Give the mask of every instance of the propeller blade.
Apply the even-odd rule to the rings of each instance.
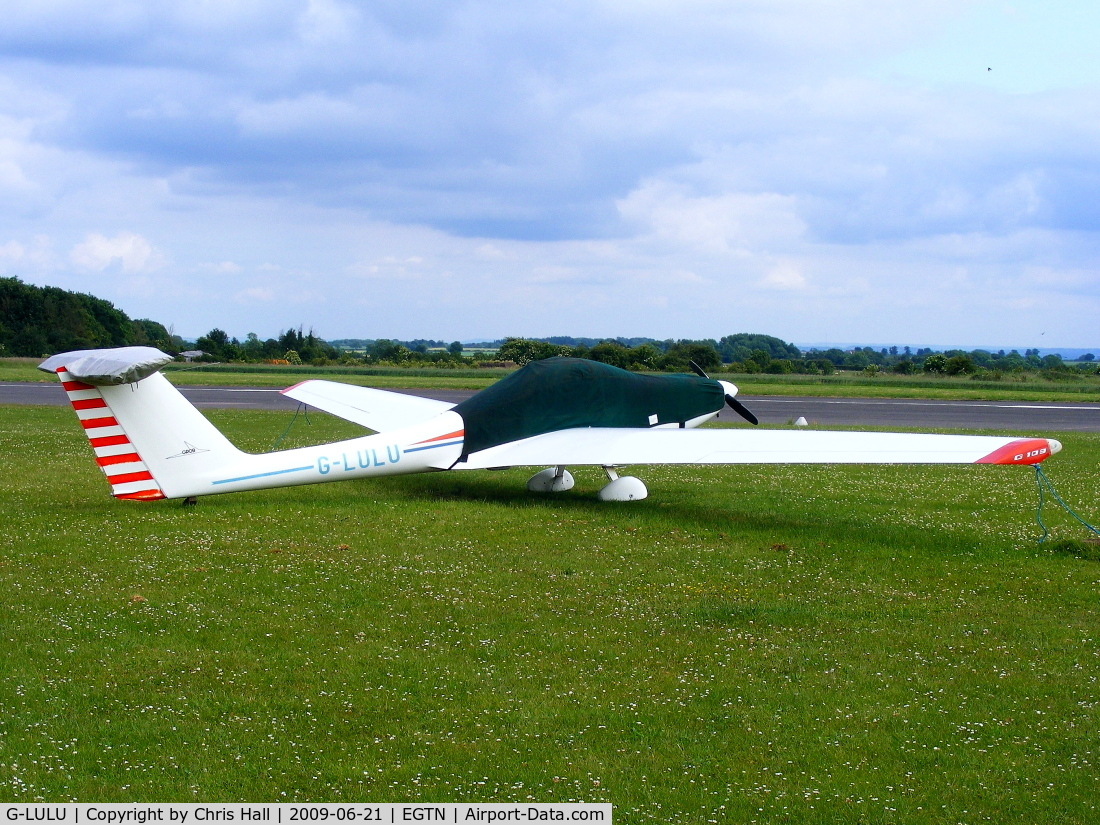
[[[732,396],[726,394],[725,398],[727,405],[749,422],[754,425],[758,425],[759,421],[757,417],[740,402],[739,400]]]
[[[759,421],[757,417],[732,395],[726,394],[725,399],[726,403],[736,412],[747,421],[754,425],[758,425]],[[703,369],[693,360],[689,360],[689,367],[695,374],[702,378],[709,379],[709,377]]]

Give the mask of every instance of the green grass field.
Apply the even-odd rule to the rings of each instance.
[[[712,376],[729,380],[737,385],[743,395],[777,395],[1037,401],[1100,402],[1100,376],[1083,376],[1052,382],[1038,375],[1007,376],[999,381],[975,381],[965,377],[880,375],[872,378],[856,373],[839,373],[832,376],[722,374]],[[264,386],[285,387],[312,377],[380,388],[416,388],[483,389],[511,372],[504,369],[406,369],[383,367],[287,367],[260,365],[185,365],[168,365],[165,372],[175,385]],[[40,359],[0,358],[0,381],[48,381],[52,379],[35,368]]]
[[[524,492],[525,470],[413,476],[206,498],[196,506],[114,502],[70,411],[59,407],[0,407],[0,441],[7,470],[0,481],[0,801],[318,801],[611,801],[618,822],[1096,822],[1100,751],[1100,561],[1085,543],[1035,545],[1033,473],[1020,467],[810,467],[640,468],[651,498],[619,506],[595,501],[603,474],[579,468],[575,490],[546,498]],[[1049,476],[1086,519],[1100,522],[1100,435],[1064,434],[1065,450],[1046,464]],[[265,450],[287,426],[289,415],[221,410],[210,416],[246,449]],[[355,428],[319,414],[311,427],[295,425],[286,447],[352,435]],[[1084,539],[1085,532],[1051,510],[1054,539]]]

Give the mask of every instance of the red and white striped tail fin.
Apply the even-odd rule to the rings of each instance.
[[[120,499],[152,501],[166,497],[136,448],[104,399],[99,387],[76,380],[70,375],[65,367],[59,367],[56,371],[94,451],[97,463],[107,478],[113,496]]]
[[[122,499],[153,501],[213,493],[210,477],[220,477],[230,466],[247,465],[251,457],[239,452],[158,370],[173,358],[149,346],[64,352],[44,360],[39,369],[59,376],[115,497]]]

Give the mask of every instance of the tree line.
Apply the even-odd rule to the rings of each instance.
[[[803,350],[772,336],[742,333],[715,340],[649,342],[629,347],[617,341],[606,340],[593,346],[556,344],[549,339],[537,340],[513,338],[505,339],[497,356],[522,363],[558,355],[587,358],[629,369],[686,372],[689,359],[708,371],[723,371],[747,374],[834,374],[837,370],[854,371],[871,376],[884,372],[906,375],[917,374],[983,376],[996,380],[1006,374],[1041,372],[1051,377],[1079,374],[1100,374],[1093,354],[1085,354],[1077,364],[1066,363],[1059,354],[1050,354],[1040,357],[1038,349],[1026,349],[1022,355],[1018,351],[952,350],[937,352],[930,349],[856,347],[847,351],[836,348]]]
[[[0,356],[40,357],[72,350],[138,345],[149,345],[171,352],[181,341],[170,334],[162,324],[148,319],[133,320],[106,300],[53,287],[40,287],[26,284],[14,277],[2,277],[0,281]]]
[[[856,347],[852,350],[829,349],[824,351],[812,350],[805,353],[803,361],[827,360],[836,368],[861,372],[870,375],[886,372],[903,375],[928,374],[957,375],[999,378],[1007,374],[1020,374],[1030,372],[1041,372],[1051,377],[1083,373],[1092,374],[1098,373],[1093,353],[1086,353],[1076,363],[1066,362],[1059,353],[1040,356],[1040,349],[1025,349],[1022,354],[1017,350],[993,352],[981,349],[970,350],[951,349],[941,352],[928,348],[917,349],[914,353],[909,347],[899,348],[895,346],[888,348]]]
[[[280,333],[278,337],[262,340],[254,333],[248,333],[244,341],[232,338],[223,330],[216,328],[196,340],[189,348],[203,353],[197,360],[210,362],[215,361],[253,362],[280,361],[293,364],[329,364],[339,358],[339,350],[331,344],[316,336],[312,329],[307,333],[300,326]]]
[[[1099,372],[1093,354],[1086,354],[1076,363],[1067,363],[1057,354],[1040,355],[1038,348],[1013,351],[911,349],[907,347],[801,350],[796,346],[771,335],[739,333],[717,339],[579,338],[560,336],[540,339],[513,337],[466,347],[460,341],[372,339],[325,340],[298,325],[265,340],[250,332],[243,341],[216,327],[192,343],[174,335],[160,323],[147,319],[132,320],[108,301],[86,294],[25,284],[17,278],[0,278],[0,356],[41,357],[68,350],[135,345],[152,345],[172,354],[197,349],[205,361],[278,362],[323,366],[331,364],[458,368],[504,363],[527,364],[534,360],[565,355],[599,361],[630,370],[686,372],[692,360],[708,372],[830,374],[842,369],[872,375],[880,373],[964,375],[997,378],[1010,373],[1041,372],[1051,378]]]

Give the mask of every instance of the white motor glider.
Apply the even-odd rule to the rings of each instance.
[[[308,380],[283,391],[288,397],[373,430],[376,434],[328,444],[261,454],[247,454],[235,448],[158,370],[173,358],[151,347],[73,351],[48,358],[39,369],[58,374],[116,498],[148,501],[419,472],[550,465],[529,480],[528,489],[545,492],[568,490],[574,485],[567,465],[603,466],[611,481],[598,494],[602,500],[638,500],[648,493],[638,478],[617,476],[618,466],[641,464],[851,463],[896,464],[1037,464],[1062,448],[1054,439],[955,435],[787,430],[696,429],[728,405],[755,424],[757,419],[736,399],[736,386],[699,375],[641,376],[597,362],[563,357],[534,362],[457,405],[408,395],[320,380]]]

